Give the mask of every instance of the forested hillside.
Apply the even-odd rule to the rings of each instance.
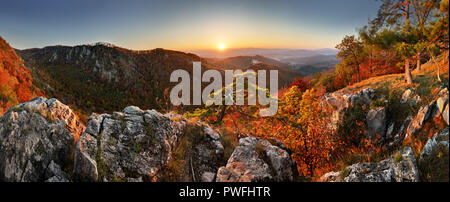
[[[17,104],[21,102],[24,102],[39,94],[39,89],[33,85],[33,79],[29,70],[24,66],[23,61],[15,52],[4,39],[0,37],[0,115],[4,113],[8,108]]]

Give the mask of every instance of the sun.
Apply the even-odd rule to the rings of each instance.
[[[226,49],[226,45],[223,43],[219,43],[218,47],[217,45],[218,50],[222,51]]]

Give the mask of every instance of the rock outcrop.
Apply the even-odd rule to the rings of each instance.
[[[87,124],[86,130],[80,138],[76,146],[74,168],[73,175],[76,180],[89,181],[157,181],[160,169],[166,165],[170,159],[170,155],[177,141],[177,137],[182,131],[181,126],[171,121],[170,119],[155,111],[143,111],[136,107],[127,107],[121,112],[115,112],[112,114],[94,114],[89,117]]]
[[[402,104],[406,104],[408,101],[410,105],[415,105],[421,101],[421,97],[420,96],[416,94],[414,96],[414,91],[411,89],[406,89],[402,95],[400,102]]]
[[[45,181],[60,182],[69,181],[71,172],[69,171],[73,163],[72,156],[76,137],[85,127],[79,121],[77,117],[69,107],[54,99],[47,99],[39,97],[28,102],[20,104],[8,110],[0,120],[0,181],[28,182]]]
[[[75,179],[82,181],[159,181],[163,170],[171,159],[171,153],[177,145],[178,139],[183,135],[186,124],[186,120],[180,117],[174,120],[175,114],[170,114],[165,116],[153,110],[148,110],[144,111],[135,106],[126,107],[122,112],[115,112],[112,114],[94,114],[89,117],[86,130],[80,138],[77,144],[75,154],[75,163],[73,173]],[[223,155],[223,147],[220,141],[220,135],[208,126],[202,124],[201,128],[205,134],[194,146],[196,150],[196,157],[192,163],[197,175],[197,179],[211,180],[210,173],[215,173],[219,166],[211,166],[214,157]]]
[[[336,92],[324,95],[320,102],[322,107],[332,113],[331,120],[331,124],[333,128],[337,128],[337,124],[342,120],[344,113],[345,109],[354,106],[357,102],[362,103],[366,105],[370,105],[370,103],[374,100],[375,96],[375,90],[371,88],[368,88],[361,90],[351,94],[345,94],[341,92]]]
[[[422,129],[426,122],[433,118],[437,118],[441,116],[448,126],[448,106],[449,92],[447,88],[443,88],[437,95],[435,99],[428,104],[420,108],[417,114],[411,121],[407,128],[405,138],[413,135]]]
[[[431,138],[430,138],[422,149],[422,151],[420,155],[420,160],[428,160],[432,154],[436,152],[437,147],[442,146],[448,149],[449,149],[449,128],[445,128],[444,130],[437,134],[436,134]]]
[[[442,114],[442,116],[445,122],[449,125],[449,92],[447,88],[442,89],[438,95],[439,97],[436,101],[436,105],[437,109],[436,113],[438,113]]]
[[[367,136],[370,138],[374,138],[378,136],[383,137],[385,136],[386,128],[387,117],[386,116],[386,111],[384,107],[379,107],[375,109],[371,109],[367,114],[366,118],[367,132]]]
[[[419,182],[419,173],[416,160],[410,147],[405,147],[401,152],[391,156],[390,158],[381,161],[377,163],[359,163],[346,167],[343,171],[337,172],[331,172],[326,174],[321,177],[320,181],[325,182],[335,182],[339,181],[350,182]]]
[[[89,117],[86,128],[71,109],[57,100],[38,97],[29,102],[20,104],[8,110],[0,120],[0,181],[38,181],[57,182],[80,181],[125,181],[130,182],[153,181],[161,181],[167,166],[175,157],[171,154],[180,147],[181,141],[188,141],[189,145],[181,156],[189,155],[186,166],[183,181],[225,181],[224,172],[218,171],[220,166],[226,165],[221,135],[211,127],[201,122],[193,123],[176,114],[171,113],[164,115],[152,110],[145,111],[133,106],[127,107],[121,112],[115,112],[111,114],[93,114]],[[287,181],[293,180],[296,170],[295,166],[284,146],[273,146],[269,142],[249,137],[241,139],[241,143],[228,161],[229,165],[239,165],[245,175],[236,178],[228,177],[226,181]],[[221,169],[236,173],[227,165]]]
[[[229,159],[226,166],[219,168],[216,181],[219,182],[250,182],[273,181],[292,181],[296,175],[296,164],[291,158],[289,153],[279,147],[275,146],[268,142],[268,141],[253,137],[239,139],[239,146],[235,148],[234,152]]]

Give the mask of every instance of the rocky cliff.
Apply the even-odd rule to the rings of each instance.
[[[3,117],[0,118],[0,181],[69,181],[73,164],[73,153],[76,139],[84,129],[84,125],[79,122],[76,116],[70,108],[55,99],[47,99],[39,97],[25,103],[20,104],[8,110]]]
[[[377,163],[358,163],[347,167],[342,171],[336,172],[332,172],[328,173],[321,177],[320,181],[329,182],[338,182],[342,181],[347,182],[416,182],[420,181],[419,177],[419,173],[417,165],[416,160],[410,147],[406,147],[400,152],[394,155],[387,159],[381,161]]]
[[[296,163],[291,158],[289,153],[285,149],[281,149],[285,147],[280,142],[280,147],[273,145],[267,141],[252,137],[239,139],[239,146],[234,151],[227,163],[226,166],[220,167],[217,173],[217,182],[250,182],[273,181],[283,182],[284,181],[293,181],[298,174],[297,173]]]
[[[365,163],[359,163],[349,166],[338,172],[331,172],[326,174],[321,177],[320,181],[336,181],[365,182],[367,181],[388,182],[420,181],[420,178],[428,179],[433,175],[441,175],[436,177],[440,179],[445,178],[448,180],[448,135],[449,115],[448,108],[449,92],[447,88],[441,87],[438,92],[434,95],[429,96],[430,102],[426,103],[411,89],[405,90],[401,96],[399,103],[410,108],[418,107],[417,114],[411,114],[404,119],[400,121],[400,125],[396,125],[396,120],[388,119],[396,116],[391,113],[405,113],[391,108],[389,117],[386,110],[388,101],[383,101],[387,98],[374,96],[375,90],[370,88],[362,90],[352,94],[333,93],[325,95],[321,102],[323,106],[333,114],[331,126],[336,129],[339,122],[342,121],[344,112],[346,108],[355,107],[355,102],[360,102],[368,108],[373,108],[367,111],[365,122],[366,135],[369,139],[377,135],[382,138],[379,142],[387,150],[392,150],[400,147],[398,152],[390,157],[379,162]],[[434,131],[438,131],[430,136],[422,148],[420,139],[426,138]],[[445,172],[438,174],[432,169],[441,169]],[[415,147],[416,154],[414,155],[410,145]],[[447,170],[447,176],[442,176],[442,173],[446,174],[445,170]],[[419,177],[419,170],[422,175],[428,175]],[[375,105],[381,105],[377,107],[372,107]],[[440,168],[435,165],[442,165]]]
[[[234,151],[229,159],[224,159],[224,147],[222,135],[209,126],[201,122],[192,122],[179,115],[170,113],[165,115],[153,110],[142,110],[134,106],[126,107],[123,111],[110,114],[93,114],[89,117],[86,127],[79,122],[78,118],[69,107],[54,99],[47,99],[39,97],[9,109],[0,120],[0,181],[45,181],[56,182],[79,181],[97,181],[108,182],[113,181],[130,182],[153,181],[171,181],[175,179],[181,181],[292,181],[295,176],[295,164],[288,153],[282,145],[274,145],[261,139],[248,137],[240,140],[240,144]],[[170,178],[174,175],[181,175],[181,178]],[[237,170],[235,165],[239,165]]]

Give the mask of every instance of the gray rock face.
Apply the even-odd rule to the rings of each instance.
[[[446,106],[447,106],[449,98],[449,93],[448,89],[444,88],[444,89],[440,91],[438,95],[440,97],[437,100],[437,108],[440,113],[442,113]]]
[[[354,164],[350,166],[345,169],[345,173],[341,172],[334,172],[328,173],[321,177],[321,181],[328,182],[340,181],[349,182],[419,182],[419,174],[416,160],[410,147],[405,147],[400,154],[394,155],[387,159],[381,161],[377,163],[360,163]]]
[[[436,148],[440,145],[449,148],[449,128],[445,128],[444,130],[437,134],[436,134],[431,138],[430,138],[422,149],[422,151],[420,155],[420,159],[423,160],[427,160]]]
[[[219,168],[216,179],[217,182],[249,182],[272,181],[292,181],[296,173],[296,165],[287,152],[279,147],[271,145],[268,141],[253,137],[239,139],[239,146],[235,149],[226,166]]]
[[[39,97],[28,102],[20,104],[8,110],[0,120],[0,181],[30,182],[43,181],[58,181],[62,182],[70,180],[68,176],[67,170],[73,162],[71,159],[75,137],[80,131],[84,131],[84,125],[79,122],[75,114],[65,105],[55,99],[47,99]]]
[[[172,153],[180,142],[180,138],[190,137],[195,139],[187,149],[190,155],[188,176],[185,181],[224,181],[224,177],[216,177],[219,167],[225,165],[224,158],[224,148],[221,142],[221,135],[211,127],[201,122],[193,123],[189,122],[180,115],[172,114],[163,115],[153,110],[143,110],[133,106],[127,107],[121,112],[115,112],[111,114],[93,114],[89,117],[86,128],[69,107],[55,99],[35,98],[29,102],[20,104],[7,111],[4,116],[0,118],[0,181],[35,181],[44,182],[95,181],[126,181],[131,182],[160,181],[164,170],[171,160]],[[241,144],[229,161],[230,164],[239,163],[247,167],[243,177],[227,178],[227,181],[262,181],[266,180],[279,181],[293,180],[296,172],[295,164],[285,150],[285,146],[279,142],[276,147],[265,141],[255,138],[246,138],[241,140]],[[78,142],[74,142],[81,133]],[[230,169],[227,165],[224,170]],[[199,136],[186,136],[190,134]],[[188,130],[188,126],[194,128]],[[252,151],[250,155],[247,151]]]
[[[394,138],[394,131],[395,123],[391,122],[393,123],[390,123],[386,132],[386,139],[390,140]]]
[[[414,91],[410,89],[407,89],[407,91],[406,89],[402,95],[402,97],[400,101],[402,104],[406,103],[412,96],[414,93]]]
[[[177,145],[177,141],[186,126],[186,120],[174,114],[163,115],[153,110],[143,111],[136,107],[127,107],[121,112],[115,112],[112,114],[94,114],[88,118],[86,131],[80,138],[77,144],[75,154],[75,161],[73,173],[75,180],[82,181],[159,181],[163,170],[171,159],[171,153]],[[194,180],[200,180],[205,179],[209,180],[214,179],[215,175],[211,177],[208,173],[215,173],[219,166],[215,162],[215,158],[223,157],[223,147],[220,141],[220,135],[209,126],[198,123],[201,127],[205,134],[194,147],[196,157],[192,161],[192,168],[194,171]]]
[[[441,116],[441,114],[443,119],[447,124],[449,123],[448,112],[448,103],[449,91],[445,88],[438,93],[438,94],[434,100],[427,105],[424,106],[420,108],[418,113],[417,114],[411,121],[406,131],[406,135],[405,138],[415,134],[417,132],[421,130],[426,122],[433,119],[433,118],[437,118]]]
[[[408,100],[410,105],[415,105],[421,101],[421,98],[418,94],[414,95],[414,91],[412,89],[409,89],[405,90],[400,101],[401,104],[404,104],[408,102]]]
[[[366,118],[367,132],[367,136],[370,138],[374,138],[377,136],[383,137],[385,136],[386,128],[386,111],[384,107],[379,107],[376,109],[371,109],[367,114]]]
[[[412,120],[407,129],[405,138],[415,134],[417,132],[423,127],[425,123],[432,115],[435,109],[436,103],[436,101],[431,102],[431,103],[420,108],[418,113],[417,114]]]
[[[449,124],[449,120],[450,122],[449,115],[449,105],[448,103],[442,113],[443,118],[447,124],[448,126]]]
[[[441,90],[438,95],[439,97],[436,102],[437,111],[436,113],[442,114],[442,117],[447,124],[448,126],[449,124],[449,92],[447,88],[445,88]]]
[[[192,160],[193,171],[195,179],[191,179],[194,181],[200,181],[209,182],[214,180],[218,169],[223,165],[224,149],[223,145],[220,141],[220,134],[215,131],[214,129],[207,125],[198,122],[197,124],[200,126],[205,134],[195,146],[193,152],[195,156]]]
[[[137,107],[128,107],[123,111],[128,113],[116,112],[112,114],[94,114],[89,117],[86,131],[80,138],[76,146],[75,155],[74,171],[73,175],[76,180],[97,181],[126,181],[130,178],[141,178],[145,181],[157,181],[160,169],[166,165],[170,159],[170,155],[177,140],[177,136],[181,133],[181,127],[163,115],[155,111],[146,111],[141,114],[135,112],[140,112]]]
[[[342,119],[345,109],[355,105],[356,103],[360,102],[366,105],[370,105],[370,103],[374,100],[375,96],[375,90],[371,88],[368,88],[361,90],[352,94],[346,94],[339,92],[332,93],[324,95],[321,100],[320,103],[323,108],[331,112],[331,127],[336,128],[338,124]]]
[[[139,108],[135,106],[130,106],[126,107],[123,111],[123,113],[137,115],[143,115],[144,113],[144,111]]]

